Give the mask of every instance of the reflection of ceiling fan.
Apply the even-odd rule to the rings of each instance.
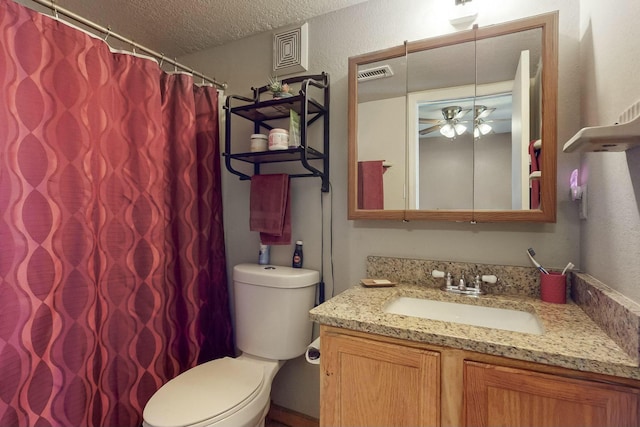
[[[423,129],[418,133],[422,136],[438,130],[445,137],[452,139],[466,132],[467,128],[463,123],[469,122],[469,120],[463,120],[465,115],[471,110],[456,106],[449,106],[442,109],[443,119],[419,118],[419,124],[433,124],[433,126]],[[476,105],[474,108],[474,137],[478,138],[491,132],[492,128],[489,124],[493,120],[485,120],[496,108],[488,108],[483,105]]]
[[[474,138],[479,138],[491,132],[492,128],[488,123],[493,121],[485,121],[485,118],[491,114],[496,108],[488,108],[483,105],[475,105],[474,128]]]
[[[448,138],[453,138],[466,132],[466,126],[459,122],[470,110],[468,109],[463,109],[459,106],[448,106],[441,109],[443,119],[419,118],[419,124],[432,124],[434,125],[424,129],[419,132],[420,136],[439,130],[441,134]]]

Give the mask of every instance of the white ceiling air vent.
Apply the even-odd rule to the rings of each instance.
[[[306,23],[299,27],[286,30],[273,35],[273,70],[276,76],[289,74],[308,70],[308,24]]]
[[[362,82],[372,80],[389,77],[393,76],[393,72],[389,65],[385,65],[363,70],[359,71],[357,78],[358,82]]]

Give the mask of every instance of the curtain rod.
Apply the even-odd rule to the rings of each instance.
[[[167,57],[163,54],[141,45],[125,37],[113,32],[109,27],[106,28],[85,18],[59,6],[52,0],[30,0],[52,10],[56,19],[60,14],[100,32],[105,34],[105,42],[108,37],[113,37],[129,45],[134,49],[138,49],[159,59],[161,64],[165,62],[190,73],[194,76],[201,78],[211,83],[221,89],[226,89],[227,83],[222,83],[201,73],[194,71],[193,69]]]

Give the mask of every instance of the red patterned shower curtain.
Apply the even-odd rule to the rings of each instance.
[[[228,301],[222,221],[216,90],[207,87],[195,88],[190,76],[164,74],[154,61],[125,54],[113,54],[104,42],[8,0],[0,3],[0,426],[140,426],[142,409],[151,395],[167,380],[200,362],[232,354],[233,346]]]

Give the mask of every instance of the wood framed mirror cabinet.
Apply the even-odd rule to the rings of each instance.
[[[558,34],[558,13],[554,12],[519,20],[417,41],[348,58],[348,219],[423,220],[469,222],[556,222],[556,210]]]

